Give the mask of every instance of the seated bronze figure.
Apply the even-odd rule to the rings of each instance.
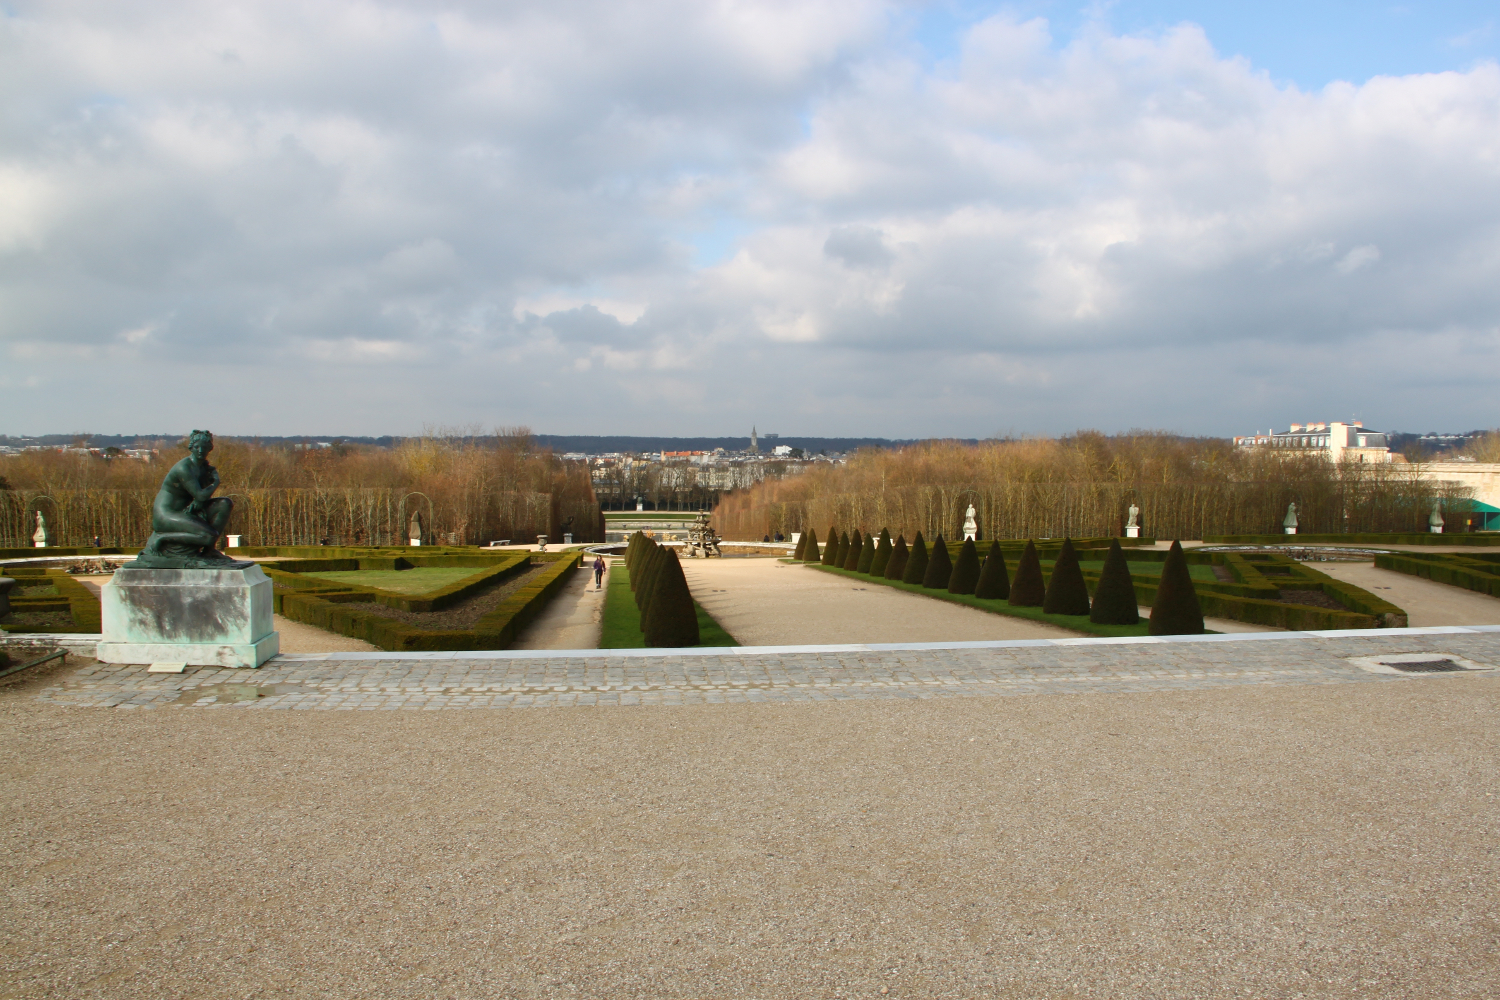
[[[213,447],[213,437],[208,431],[193,430],[189,439],[190,455],[175,464],[166,476],[153,503],[151,527],[152,533],[132,566],[139,568],[172,569],[201,568],[223,569],[249,566],[253,563],[235,561],[216,549],[216,544],[228,523],[233,507],[232,499],[211,496],[220,484],[219,474],[206,458]]]

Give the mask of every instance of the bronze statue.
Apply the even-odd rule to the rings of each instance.
[[[165,477],[152,507],[151,535],[132,566],[136,568],[171,569],[205,568],[222,569],[250,566],[252,562],[238,562],[219,552],[215,546],[230,518],[234,502],[227,498],[213,498],[212,494],[220,485],[219,473],[207,462],[207,453],[213,449],[213,438],[209,431],[193,430],[189,438],[190,455],[175,464]]]

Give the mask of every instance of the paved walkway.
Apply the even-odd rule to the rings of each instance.
[[[996,615],[874,583],[861,581],[770,558],[685,559],[682,564],[694,597],[737,641],[747,646],[797,644],[931,642],[1072,637],[1078,633],[1022,619]]]
[[[1167,638],[1028,640],[1010,642],[674,650],[621,650],[595,656],[521,651],[413,654],[331,654],[277,657],[257,671],[191,667],[185,674],[151,674],[142,666],[87,663],[38,692],[39,700],[63,705],[136,708],[217,707],[276,710],[367,710],[669,705],[887,699],[923,699],[971,696],[1183,690],[1242,685],[1388,683],[1441,676],[1373,672],[1350,659],[1410,653],[1455,656],[1486,666],[1500,665],[1500,626],[1489,627],[1189,636]]]
[[[576,570],[564,590],[556,595],[538,617],[519,636],[512,648],[524,650],[559,649],[597,649],[601,637],[603,601],[608,583],[608,572],[606,568],[603,588],[595,590],[592,569],[587,565]]]
[[[1317,562],[1309,565],[1318,571],[1367,590],[1399,606],[1407,612],[1410,626],[1420,626],[1500,624],[1500,599],[1458,587],[1375,567],[1373,563],[1335,562]]]

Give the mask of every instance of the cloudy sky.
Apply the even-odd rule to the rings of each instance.
[[[202,425],[227,434],[406,434],[437,426],[526,424],[546,433],[733,434],[964,436],[1146,428],[1227,435],[1302,420],[1361,418],[1371,426],[1423,431],[1500,425],[1500,17],[1491,3],[915,3],[803,0],[203,3],[11,0],[0,6],[0,433],[167,433]]]

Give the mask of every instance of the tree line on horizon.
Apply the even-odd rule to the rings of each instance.
[[[1289,504],[1296,503],[1302,533],[1426,531],[1426,520],[1436,502],[1452,515],[1467,510],[1472,490],[1423,478],[1419,466],[1329,462],[1324,455],[1238,448],[1222,439],[1193,439],[1150,431],[1108,436],[1093,431],[1060,438],[966,444],[938,440],[891,451],[862,450],[840,465],[821,466],[724,495],[715,511],[715,525],[725,539],[747,540],[806,531],[820,523],[881,524],[906,537],[960,534],[967,506],[974,505],[981,539],[1122,536],[1129,506],[1136,505],[1143,536],[1200,539],[1208,534],[1279,534]]]

